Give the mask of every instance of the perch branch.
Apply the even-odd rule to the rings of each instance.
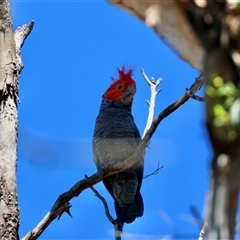
[[[95,196],[99,198],[102,202],[104,206],[105,212],[106,215],[109,221],[113,224],[114,224],[114,220],[110,213],[107,203],[104,197],[92,186],[90,188],[95,194]],[[151,176],[158,174],[159,170],[163,168],[163,166],[159,166],[159,162],[158,161],[158,166],[156,170],[155,170],[151,173],[144,176],[143,179],[145,179]],[[88,177],[86,174],[85,176],[86,180]]]
[[[59,215],[65,211],[62,206],[70,201],[73,197],[77,197],[84,190],[90,187],[99,182],[104,178],[117,173],[125,170],[132,166],[140,156],[141,156],[147,145],[147,144],[156,130],[160,122],[172,113],[182,105],[190,99],[189,93],[185,93],[176,101],[163,110],[158,116],[152,123],[150,128],[145,135],[134,154],[123,162],[121,163],[117,163],[105,169],[99,171],[86,179],[83,179],[78,182],[70,189],[59,196],[54,204],[48,213],[44,217],[38,225],[32,230],[25,235],[21,240],[32,240],[38,238],[42,233],[54,219],[56,219]],[[195,93],[203,82],[202,78],[198,78],[192,86],[190,87],[189,92],[193,94]]]

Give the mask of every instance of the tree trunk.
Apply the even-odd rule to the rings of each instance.
[[[16,52],[9,9],[9,3],[4,0],[0,0],[0,79],[0,230],[0,237],[2,240],[6,239],[19,239],[18,233],[19,221],[19,212],[16,181],[16,162],[17,158],[16,154],[17,148],[17,131],[18,123],[17,112],[16,97],[18,93],[16,66]]]
[[[15,33],[12,32],[12,24],[10,14],[10,8],[8,0],[0,0],[0,240],[12,240],[19,239],[18,231],[19,225],[19,212],[17,192],[16,175],[17,151],[17,134],[18,122],[17,109],[18,87],[18,80],[23,67],[20,56],[20,49],[23,44],[24,40],[30,32],[34,22],[30,22],[29,24],[17,29]]]

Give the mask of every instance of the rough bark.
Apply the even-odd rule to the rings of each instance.
[[[8,0],[0,0],[0,240],[12,240],[19,239],[18,233],[19,223],[19,212],[17,192],[16,175],[17,151],[17,130],[18,124],[17,107],[18,85],[18,80],[23,66],[20,57],[20,49],[24,41],[24,40],[31,30],[31,26],[28,31],[23,31],[17,30],[14,37],[12,30],[12,24],[10,14],[10,8]],[[15,35],[18,39],[16,43],[15,41]],[[19,37],[20,31],[23,37]]]
[[[0,2],[0,239],[12,240],[19,239],[18,233],[19,221],[19,213],[16,180],[16,161],[17,127],[18,120],[17,119],[17,114],[16,97],[18,89],[17,88],[17,77],[14,73],[16,66],[16,53],[9,10],[9,2],[2,0]]]

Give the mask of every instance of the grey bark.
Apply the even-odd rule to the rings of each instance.
[[[0,0],[0,240],[12,240],[19,239],[18,231],[19,225],[19,212],[17,192],[16,170],[17,160],[17,134],[18,122],[17,109],[18,87],[18,80],[23,67],[20,56],[20,49],[25,39],[31,30],[33,23],[29,23],[27,30],[20,27],[16,32],[15,35],[18,39],[16,42],[12,30],[12,26],[9,2],[6,0]]]

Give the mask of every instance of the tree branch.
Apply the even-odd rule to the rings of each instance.
[[[151,173],[144,176],[143,179],[145,179],[151,176],[158,174],[159,170],[163,168],[165,166],[161,166],[160,168],[159,163],[158,161],[158,167],[155,169],[157,170],[155,170]]]
[[[198,95],[194,95],[190,97],[193,99],[201,102],[205,102],[205,98],[204,97],[196,96]]]
[[[100,195],[100,194],[92,185],[90,188],[95,194],[95,196],[99,198],[102,202],[104,206],[105,212],[106,215],[109,221],[113,224],[114,224],[114,220],[110,213],[107,203],[104,197]],[[86,176],[85,174],[85,178],[88,178],[87,174]]]
[[[152,136],[156,130],[160,122],[168,116],[191,98],[187,92],[176,101],[163,110],[158,116],[152,123],[149,130],[148,130],[143,138],[134,154],[123,162],[121,163],[117,163],[112,166],[108,166],[107,168],[100,170],[96,173],[86,179],[81,180],[74,185],[71,189],[60,195],[50,210],[36,227],[25,236],[21,240],[32,240],[38,238],[42,233],[54,219],[58,217],[63,211],[62,206],[70,201],[73,197],[77,197],[84,190],[90,187],[99,182],[104,178],[109,176],[123,171],[131,167],[137,160],[141,156],[147,145]],[[189,90],[193,95],[197,91],[203,82],[202,78],[198,78],[192,86],[191,86]]]
[[[144,70],[142,68],[142,73],[145,80],[148,84],[150,87],[151,94],[150,99],[150,101],[146,100],[147,103],[149,108],[149,112],[146,126],[144,131],[143,136],[144,137],[146,133],[149,129],[153,121],[154,117],[154,115],[155,101],[158,94],[161,90],[162,89],[156,90],[159,84],[161,83],[162,79],[160,78],[158,78],[155,82],[154,78],[151,78],[151,82],[149,79],[146,74]]]
[[[31,32],[33,28],[34,24],[34,21],[33,20],[31,21],[27,24],[22,25],[22,26],[17,28],[14,33],[14,36],[16,47],[17,52],[19,52],[18,54],[20,55],[20,51],[23,45],[25,40]]]

